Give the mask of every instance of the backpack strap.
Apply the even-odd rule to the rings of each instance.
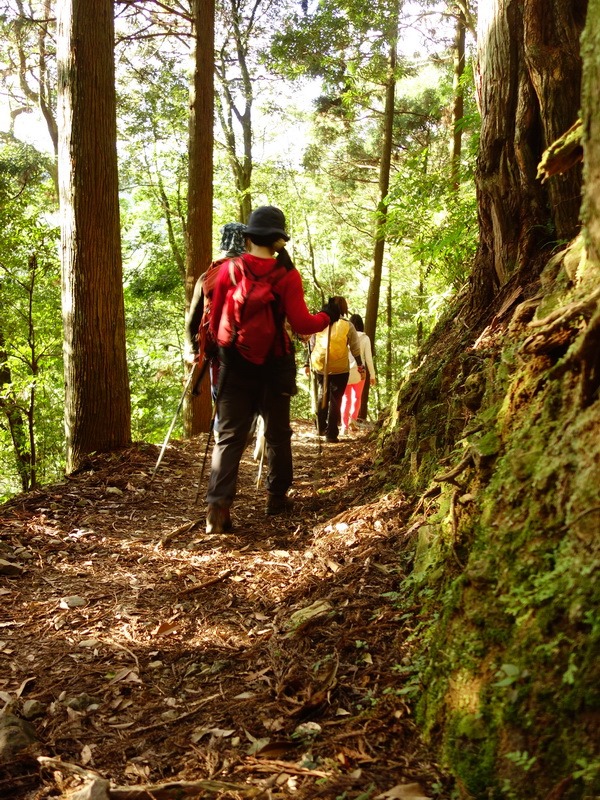
[[[243,270],[243,265],[244,263],[243,256],[238,257],[234,257],[229,260],[229,269],[228,269],[230,281],[233,286],[237,285],[237,279],[235,273],[236,268]]]

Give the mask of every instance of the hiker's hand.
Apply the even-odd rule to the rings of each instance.
[[[340,312],[336,302],[335,302],[334,298],[329,298],[329,302],[322,307],[321,311],[325,312],[330,318],[330,324],[337,322],[340,318]]]
[[[286,240],[282,237],[275,241],[272,246],[274,250],[281,254],[284,250],[289,259],[289,255],[285,250]]]
[[[184,352],[184,361],[188,367],[192,367],[195,363],[199,363],[200,359],[199,352],[195,349],[190,348],[186,348]]]
[[[310,375],[310,367],[307,363],[304,368],[306,376],[309,377]]]
[[[294,268],[293,262],[288,252],[285,248],[285,240],[281,239],[272,246],[276,249],[279,242],[282,242],[284,246],[279,250],[277,257],[277,264],[290,269]]]
[[[370,380],[370,386],[372,387],[376,385],[376,379],[375,377],[371,377]]]
[[[357,366],[361,381],[365,381],[366,375],[365,367],[361,365]]]

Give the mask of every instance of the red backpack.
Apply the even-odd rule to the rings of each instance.
[[[229,259],[221,258],[212,262],[206,271],[200,278],[202,290],[201,300],[198,306],[200,317],[199,321],[192,319],[192,325],[196,330],[195,335],[198,346],[198,354],[205,359],[215,359],[218,354],[218,344],[211,330],[210,323],[213,290],[221,267]],[[237,258],[233,261],[237,264]],[[233,274],[233,268],[230,273]]]
[[[276,266],[266,275],[258,276],[254,274],[242,256],[234,261],[241,272],[241,278],[228,289],[218,329],[217,341],[220,346],[227,347],[234,345],[245,359],[257,365],[263,364],[273,349],[278,332],[283,332],[283,319],[277,319],[275,286],[285,275],[287,271],[285,266]]]

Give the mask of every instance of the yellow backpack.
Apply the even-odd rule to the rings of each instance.
[[[336,362],[348,358],[348,334],[350,322],[343,318],[332,324],[329,345],[329,352],[328,365],[330,366]],[[325,355],[327,347],[327,340],[328,328],[316,334],[315,341],[311,356],[311,366],[313,370],[322,373],[325,367]]]

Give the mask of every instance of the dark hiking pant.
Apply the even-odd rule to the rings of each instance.
[[[338,438],[341,419],[341,405],[349,376],[349,372],[338,374],[329,374],[327,384],[327,396],[323,405],[323,387],[324,375],[315,372],[319,384],[317,417],[319,434],[325,434],[328,439],[336,440]]]
[[[213,449],[210,475],[206,500],[210,504],[231,505],[236,493],[239,466],[256,414],[263,416],[265,426],[266,457],[268,466],[266,484],[269,493],[284,495],[291,485],[293,477],[290,416],[290,396],[282,393],[276,381],[267,368],[239,362],[237,358],[232,358],[230,363],[224,363],[221,368],[219,394],[217,404],[217,424],[218,440]]]

